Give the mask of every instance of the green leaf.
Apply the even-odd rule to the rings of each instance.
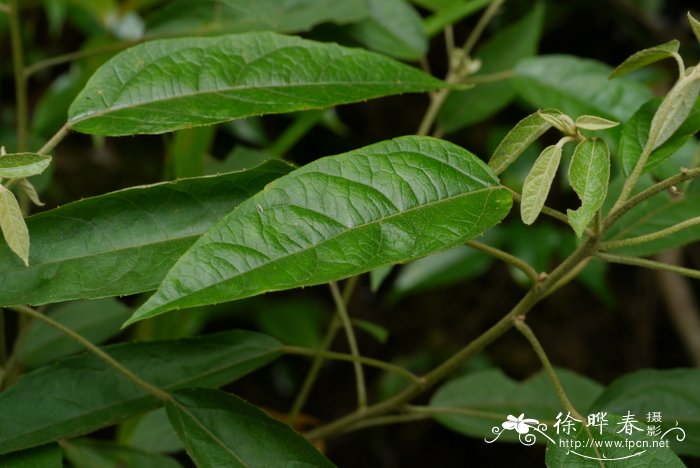
[[[369,15],[367,0],[344,0],[340,2],[333,0],[296,0],[292,1],[268,0],[177,0],[156,11],[148,20],[148,31],[152,34],[174,34],[181,35],[203,33],[209,34],[234,33],[257,31],[295,32],[306,31],[318,24],[326,22],[343,23],[350,23],[362,20]]]
[[[131,294],[155,289],[179,256],[217,220],[276,178],[290,170],[290,166],[278,160],[248,171],[131,188],[79,201],[29,217],[27,221],[32,239],[31,265],[25,269],[8,249],[0,246],[0,305],[52,303],[67,300]]]
[[[188,177],[196,177],[204,174],[204,160],[213,142],[215,131],[215,127],[197,127],[186,129],[176,132],[169,146],[169,154],[172,176],[177,179]]]
[[[469,0],[465,1],[459,0],[413,0],[413,2],[436,13],[423,20],[423,25],[427,36],[431,38],[443,31],[445,27],[457,23],[474,14],[480,11],[490,4],[494,0]]]
[[[696,19],[688,12],[687,15],[690,24],[694,34],[700,43],[700,22]]]
[[[376,323],[364,320],[358,319],[351,319],[352,325],[362,330],[371,336],[381,344],[386,344],[390,333],[386,328]]]
[[[29,264],[30,235],[20,207],[13,193],[0,183],[0,225],[6,244],[16,256],[20,258],[26,267]]]
[[[172,458],[158,454],[150,453],[108,442],[86,439],[76,439],[78,440],[62,441],[61,445],[67,458],[75,468],[106,468],[139,467],[178,468],[183,466]]]
[[[107,298],[94,301],[64,303],[48,310],[46,315],[69,328],[94,343],[99,344],[120,332],[119,326],[128,315],[130,310],[127,306],[112,298]],[[33,320],[27,328],[26,333],[18,344],[17,355],[18,360],[26,368],[35,368],[65,356],[83,350],[82,346],[59,331],[43,322]]]
[[[42,173],[49,165],[52,159],[50,156],[43,155],[32,153],[16,153],[4,155],[0,157],[0,178],[23,178]]]
[[[335,466],[312,445],[289,426],[266,415],[263,411],[233,395],[216,390],[202,389],[188,389],[175,392],[173,401],[166,402],[168,416],[184,444],[188,453],[199,468],[264,466],[268,467],[297,466],[330,467]]]
[[[583,115],[578,117],[575,121],[575,125],[580,128],[586,130],[594,131],[603,130],[616,127],[621,123],[614,121],[595,116]]]
[[[42,446],[24,450],[6,455],[0,456],[0,468],[63,468],[63,456],[58,444],[53,443]]]
[[[132,447],[136,449],[151,453],[170,453],[182,451],[184,448],[175,431],[168,419],[165,408],[161,408],[129,420],[119,426],[117,440],[120,444]]]
[[[618,152],[624,176],[629,176],[637,162],[648,139],[651,122],[663,98],[659,97],[651,100],[644,104],[622,127],[622,133],[618,147]],[[649,171],[678,151],[692,136],[700,130],[700,99],[697,99],[689,116],[668,140],[651,152],[644,170]]]
[[[268,185],[264,191],[246,201],[212,228],[177,262],[157,291],[130,319],[131,323],[174,309],[234,300],[266,292],[324,283],[363,273],[384,265],[409,261],[454,246],[479,235],[502,219],[511,208],[511,197],[488,167],[473,154],[451,143],[428,137],[409,136],[379,143],[344,154],[319,159]]]
[[[254,316],[260,331],[277,339],[284,344],[312,348],[320,347],[323,338],[324,310],[323,305],[315,301],[300,299],[293,300],[290,298],[283,301],[264,301],[261,310],[256,310]]]
[[[370,49],[404,60],[418,60],[426,54],[428,47],[428,41],[422,25],[420,15],[404,0],[369,0],[369,16],[362,21],[345,27],[345,31],[353,38]]]
[[[691,113],[700,93],[700,77],[694,67],[688,69],[685,76],[678,81],[662,101],[653,118],[651,123],[647,145],[650,145],[652,150],[656,149],[668,140],[683,124]]]
[[[700,398],[697,391],[700,386],[700,369],[675,369],[671,370],[644,370],[626,375],[614,381],[596,401],[591,409],[604,410],[624,415],[629,411],[641,418],[647,418],[649,412],[660,412],[662,420],[659,424],[664,432],[676,424],[685,431],[685,440],[679,443],[674,436],[669,435],[671,446],[677,453],[696,456],[700,456]]]
[[[686,466],[669,447],[659,448],[652,444],[661,442],[659,437],[647,436],[647,425],[634,421],[633,426],[641,430],[631,429],[632,435],[624,432],[624,421],[621,415],[615,414],[606,414],[607,424],[601,428],[595,427],[589,427],[590,435],[583,425],[576,423],[572,429],[570,435],[563,434],[553,436],[555,443],[547,442],[547,448],[545,460],[548,468],[613,468],[660,467],[681,468]],[[633,444],[632,448],[628,448],[627,444]],[[669,438],[674,436],[669,434]]]
[[[0,394],[0,454],[35,446],[56,440],[85,434],[120,421],[127,417],[159,407],[161,402],[92,355],[71,358],[65,358],[23,376],[14,386]],[[146,381],[166,390],[195,386],[217,387],[232,381],[270,362],[279,356],[281,343],[265,335],[244,331],[230,331],[198,338],[161,342],[120,344],[103,348],[109,355]]]
[[[581,142],[576,146],[569,169],[568,175],[571,186],[580,198],[581,206],[576,210],[567,210],[568,219],[576,234],[580,238],[598,211],[602,206],[606,196],[610,177],[610,153],[607,145],[603,139],[591,138]]]
[[[483,63],[475,76],[511,71],[518,61],[535,54],[541,33],[544,14],[543,2],[537,2],[534,8],[524,17],[501,31],[486,42],[475,52],[475,57]],[[515,96],[511,78],[498,81],[481,84],[472,89],[450,93],[438,117],[438,125],[444,132],[451,132],[483,120],[493,115],[512,101]]]
[[[614,69],[609,76],[610,79],[619,77],[655,62],[671,57],[678,52],[680,43],[675,39],[668,42],[649,48],[637,52],[629,57],[621,64]]]
[[[543,118],[541,114],[546,114],[559,115],[558,111],[551,109],[545,109],[532,114],[518,122],[508,133],[503,139],[494,152],[488,164],[493,169],[496,174],[500,174],[522,154],[529,146],[549,129],[553,126]]]
[[[562,147],[558,145],[552,145],[545,148],[535,162],[531,170],[528,174],[524,182],[520,206],[521,218],[524,223],[528,225],[532,224],[538,217],[543,207],[560,163],[562,152]]]
[[[700,203],[700,183],[696,180],[689,185],[681,188],[683,195],[682,197],[665,192],[656,195],[644,201],[631,210],[616,222],[606,234],[605,241],[625,239],[653,233],[672,226],[697,216]],[[646,256],[669,249],[687,245],[700,239],[700,225],[695,225],[672,234],[646,243],[614,249],[615,253],[638,256]],[[647,175],[636,184],[640,190],[652,186],[653,180]],[[622,181],[616,181],[615,185],[618,192]],[[614,193],[611,185],[610,194]]]
[[[519,62],[515,68],[515,77],[513,84],[519,95],[535,108],[555,108],[574,118],[584,114],[595,115],[618,121],[625,121],[644,103],[653,97],[652,92],[642,84],[625,77],[610,82],[607,78],[611,71],[610,67],[597,61],[564,55],[546,55],[525,59]]]
[[[465,435],[480,438],[486,437],[491,438],[493,426],[499,427],[506,419],[507,415],[517,415],[524,413],[526,417],[550,423],[562,409],[561,402],[556,395],[546,374],[542,371],[529,379],[522,382],[515,381],[506,376],[500,369],[488,369],[463,376],[448,382],[439,388],[431,400],[430,405],[437,421],[449,428]],[[565,369],[557,369],[557,374],[573,405],[578,408],[588,408],[603,391],[602,385]],[[506,430],[499,440],[517,440],[517,434]]]
[[[152,41],[134,47],[117,55],[99,69],[70,107],[69,122],[71,128],[80,132],[114,136],[141,133],[161,133],[194,126],[208,125],[256,115],[323,108],[406,92],[424,92],[444,87],[444,83],[416,69],[371,52],[269,33],[250,33],[209,38],[189,38]]]

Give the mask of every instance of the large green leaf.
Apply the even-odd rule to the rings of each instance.
[[[10,389],[0,394],[0,454],[35,446],[63,438],[84,434],[115,423],[127,417],[158,407],[160,402],[93,355],[63,359],[25,375]],[[244,331],[230,331],[198,338],[161,342],[120,344],[104,348],[112,357],[143,379],[161,388],[168,390],[194,386],[216,387],[234,380],[270,362],[280,355],[281,343],[265,335]]]
[[[147,27],[149,33],[158,34],[237,33],[255,31],[273,31],[287,33],[305,31],[317,24],[325,22],[346,23],[355,22],[363,19],[369,15],[367,0],[295,0],[177,0],[156,11],[149,19]]]
[[[46,315],[69,328],[94,343],[100,343],[113,336],[119,332],[119,326],[129,314],[129,307],[113,298],[105,298],[94,301],[86,301],[65,303],[49,309]],[[82,350],[82,346],[55,328],[41,321],[33,321],[29,325],[17,346],[17,359],[26,368],[35,368],[69,354]]]
[[[183,466],[172,458],[162,455],[142,451],[112,443],[102,441],[86,439],[63,441],[61,445],[66,456],[74,468],[124,468],[128,467],[141,468],[157,467],[162,468],[179,468]]]
[[[601,116],[618,121],[626,121],[640,106],[653,97],[652,92],[642,84],[625,77],[610,81],[608,77],[612,70],[609,66],[597,61],[564,55],[550,55],[523,59],[515,68],[516,75],[513,83],[519,95],[535,108],[555,108],[574,118],[584,114]]]
[[[262,189],[264,185],[287,172],[291,167],[276,160],[248,171],[133,188],[75,202],[27,218],[32,241],[30,267],[25,267],[5,246],[0,246],[0,305],[41,304],[81,298],[95,298],[136,293],[155,289],[177,258],[214,222],[237,206],[240,202]]]
[[[345,27],[347,33],[357,41],[371,49],[400,59],[411,60],[417,60],[427,53],[428,43],[421,21],[420,15],[404,0],[369,0],[370,13],[369,17],[357,23]]]
[[[486,164],[464,149],[448,142],[428,137],[409,136],[379,143],[347,153],[317,160],[268,185],[264,191],[248,200],[210,229],[174,266],[155,294],[131,318],[130,323],[174,309],[238,299],[264,292],[325,283],[365,272],[387,264],[404,262],[454,246],[479,235],[502,219],[508,212],[512,203],[510,195]]]
[[[700,369],[675,369],[673,370],[645,370],[626,375],[614,381],[596,401],[592,410],[605,410],[620,414],[634,413],[640,420],[645,421],[650,413],[659,412],[661,419],[661,423],[653,423],[661,426],[664,432],[676,425],[685,431],[685,440],[678,442],[675,436],[678,432],[674,430],[668,437],[672,447],[677,453],[700,456],[700,396],[697,391],[700,386]]]
[[[331,467],[335,466],[312,445],[289,426],[272,418],[256,407],[232,395],[218,390],[204,389],[187,389],[174,392],[174,400],[166,404],[169,419],[177,431],[189,454],[199,468],[234,467],[279,467],[298,466]]]
[[[492,74],[511,70],[519,60],[535,54],[541,33],[544,11],[543,3],[538,2],[529,14],[497,34],[476,51],[475,55],[483,64],[475,76]],[[490,117],[508,104],[516,96],[510,78],[490,83],[481,84],[472,89],[452,92],[448,97],[439,115],[438,124],[442,130],[450,132]]]
[[[623,125],[621,138],[618,147],[618,155],[624,175],[629,175],[634,168],[648,140],[651,122],[663,98],[659,97],[649,101],[639,108],[631,118]],[[651,152],[645,167],[645,171],[651,170],[679,150],[691,136],[700,131],[700,99],[697,99],[692,111],[685,121],[668,140]]]
[[[73,103],[69,111],[69,126],[80,132],[117,136],[139,133],[161,133],[193,126],[207,125],[255,115],[317,109],[406,92],[425,92],[443,87],[444,83],[416,69],[375,53],[265,32],[204,38],[187,38],[152,41],[134,47],[116,56],[99,69]]]
[[[472,437],[491,437],[493,426],[500,427],[508,415],[524,415],[528,418],[534,418],[551,426],[551,422],[563,408],[546,374],[542,372],[523,382],[518,382],[511,379],[498,369],[489,369],[467,375],[448,382],[436,392],[430,403],[439,422],[453,430]],[[565,369],[557,369],[557,374],[574,406],[583,410],[589,407],[603,391],[602,385]],[[518,433],[504,431],[499,440],[517,440]]]

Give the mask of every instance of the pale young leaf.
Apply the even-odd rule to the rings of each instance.
[[[700,92],[700,77],[694,67],[690,67],[686,72],[685,76],[680,78],[662,102],[652,120],[649,133],[649,139],[646,145],[651,145],[650,151],[652,151],[660,146],[670,138],[674,133],[684,122],[691,112]]]
[[[675,39],[668,42],[650,48],[644,49],[635,53],[629,57],[621,64],[610,73],[609,78],[615,78],[626,74],[650,64],[670,57],[678,51],[680,43]]]
[[[570,223],[578,237],[582,236],[586,228],[602,205],[606,197],[610,173],[610,155],[608,147],[604,140],[595,138],[585,140],[578,144],[574,152],[568,174],[570,184],[581,200],[581,207],[576,210],[568,210],[567,214]]]
[[[693,32],[700,43],[700,21],[696,20],[688,11],[687,16],[690,24],[693,31]]]
[[[5,178],[21,178],[36,175],[41,173],[47,168],[50,163],[52,158],[49,156],[32,153],[11,153],[3,156],[0,160],[0,177]]]
[[[596,116],[588,115],[582,115],[577,118],[575,122],[576,126],[581,129],[595,131],[599,130],[603,130],[615,127],[621,123]]]
[[[33,203],[37,206],[44,206],[44,203],[40,200],[37,192],[34,186],[29,180],[25,178],[21,178],[19,181],[19,185],[22,190],[30,200]]]
[[[20,208],[14,194],[4,186],[0,184],[0,228],[7,244],[14,253],[28,266],[29,246],[29,233]]]
[[[559,165],[562,153],[562,148],[558,145],[552,145],[544,149],[535,162],[530,172],[527,176],[524,182],[521,204],[521,217],[524,223],[530,225],[537,219],[543,207]]]

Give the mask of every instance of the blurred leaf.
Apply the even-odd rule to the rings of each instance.
[[[57,444],[53,443],[24,450],[5,455],[0,456],[0,468],[63,468],[63,458],[61,450]]]
[[[388,264],[404,262],[456,245],[477,236],[500,221],[509,211],[511,204],[510,194],[498,184],[498,180],[486,164],[464,149],[448,142],[428,137],[408,136],[379,143],[343,154],[319,159],[266,186],[264,191],[248,200],[210,229],[175,265],[154,295],[129,319],[131,323],[175,309],[238,299],[266,292],[324,283],[359,274]]]
[[[547,220],[543,220],[530,226],[517,222],[505,223],[499,227],[504,244],[500,248],[523,260],[529,264],[537,271],[549,271],[552,267],[557,255],[567,238],[574,239],[570,236],[565,236],[559,225],[553,224]],[[522,271],[514,267],[509,266],[509,270],[516,281],[523,286],[530,286],[530,280]],[[573,249],[566,252],[567,256]],[[538,239],[534,243],[532,239]]]
[[[74,468],[121,468],[125,467],[142,468],[154,467],[163,468],[178,468],[183,466],[172,458],[158,454],[150,453],[108,442],[88,439],[75,439],[77,440],[62,441],[61,445],[66,457],[71,463]]]
[[[465,435],[479,438],[490,437],[494,426],[498,427],[505,421],[507,415],[517,415],[524,413],[526,417],[551,422],[563,408],[545,372],[540,372],[531,378],[519,383],[507,377],[500,369],[488,369],[483,371],[472,373],[448,382],[439,388],[431,400],[430,405],[433,409],[444,408],[444,412],[436,412],[434,417],[439,422],[449,428]],[[565,369],[557,369],[556,372],[574,407],[582,409],[588,408],[603,391],[603,387],[596,382]],[[517,440],[517,434],[513,431],[505,431],[499,440]],[[464,414],[450,413],[448,409],[456,409]],[[545,440],[538,440],[541,444]]]
[[[255,313],[255,318],[260,331],[273,337],[285,344],[310,348],[316,348],[321,345],[323,332],[322,330],[325,319],[323,304],[311,300],[291,299],[281,301],[268,302],[263,308]]]
[[[623,172],[627,176],[631,173],[639,158],[648,139],[651,122],[663,98],[658,97],[647,102],[623,125],[622,134],[618,148],[618,152]],[[685,144],[687,140],[700,130],[700,99],[697,99],[692,111],[687,119],[669,139],[651,153],[644,170],[648,171],[656,166],[671,156]]]
[[[696,19],[688,12],[687,15],[690,24],[694,34],[700,43],[700,22]]]
[[[99,299],[101,300],[64,303],[49,309],[45,315],[71,329],[90,341],[97,344],[101,343],[120,332],[120,325],[129,314],[130,308],[113,298]],[[65,356],[83,350],[82,346],[61,332],[41,321],[32,321],[29,326],[17,349],[17,358],[26,368],[35,368]]]
[[[564,55],[546,55],[525,59],[519,62],[515,69],[516,76],[513,83],[519,95],[535,108],[555,108],[574,118],[584,114],[595,115],[622,122],[627,121],[640,106],[653,97],[652,92],[641,84],[628,78],[622,78],[612,81],[607,80],[612,68],[600,62]]]
[[[369,321],[357,319],[352,319],[352,324],[356,327],[366,332],[380,343],[386,344],[389,336],[389,331],[384,327],[378,324]]]
[[[580,238],[603,204],[606,197],[610,174],[610,152],[604,140],[596,138],[589,138],[579,143],[576,147],[569,167],[568,176],[571,185],[581,201],[581,206],[576,210],[567,210],[567,217],[576,234]]]
[[[383,283],[393,270],[393,265],[389,265],[375,269],[370,272],[370,287],[372,292],[376,293],[379,289]]]
[[[187,314],[177,314],[159,316],[153,320],[141,322],[132,332],[133,338],[140,341],[145,341],[168,340],[196,336],[203,330],[212,316],[214,311],[209,307],[201,307],[188,310]]]
[[[264,466],[301,466],[330,467],[335,466],[327,459],[311,444],[287,425],[270,417],[256,407],[232,395],[217,390],[201,389],[188,389],[175,392],[173,401],[165,403],[170,420],[186,447],[188,453],[200,468]]]
[[[117,443],[150,453],[172,453],[185,450],[175,431],[168,419],[165,408],[161,408],[129,420],[119,426],[117,438]]]
[[[553,113],[559,114],[557,110],[545,109],[532,114],[518,122],[507,134],[495,150],[488,163],[496,174],[500,174],[512,164],[528,147],[548,130],[553,125],[542,118],[542,114]]]
[[[25,266],[29,266],[30,235],[17,200],[12,192],[0,183],[0,227],[7,247],[23,262]],[[12,260],[16,265],[16,259],[12,256]]]
[[[420,15],[404,0],[369,0],[369,16],[361,21],[345,27],[346,32],[353,38],[370,49],[402,60],[418,60],[426,54],[428,47],[427,39],[421,21]]]
[[[444,9],[449,8],[465,3],[474,3],[474,0],[410,0],[415,4],[424,8],[428,9],[432,11],[436,11]]]
[[[521,59],[535,54],[541,33],[544,14],[544,4],[538,1],[534,8],[523,18],[500,31],[476,50],[475,57],[482,61],[482,66],[474,76],[478,76],[510,71]],[[488,83],[479,84],[472,89],[461,91],[453,91],[447,98],[438,118],[438,125],[444,132],[451,132],[483,120],[491,116],[503,108],[513,100],[515,93],[510,78]]]
[[[521,218],[524,223],[528,225],[532,224],[538,217],[544,205],[561,160],[562,152],[561,146],[557,145],[551,145],[544,149],[536,161],[524,182],[520,207]]]
[[[344,0],[340,2],[332,0],[296,0],[292,1],[270,0],[177,0],[171,2],[153,14],[148,22],[148,31],[152,34],[174,33],[180,35],[235,33],[255,31],[272,31],[288,33],[306,31],[318,24],[326,22],[342,23],[350,23],[362,20],[369,15],[368,0]]]
[[[198,127],[176,131],[169,146],[169,154],[171,161],[173,175],[176,179],[188,177],[195,177],[203,175],[204,167],[204,160],[213,142],[215,131],[215,127],[210,126],[208,127]]]
[[[436,13],[423,20],[423,26],[426,34],[429,38],[438,34],[443,31],[445,27],[455,24],[480,11],[490,4],[494,0],[413,0],[413,2],[435,12]]]
[[[253,168],[271,159],[274,159],[272,155],[263,150],[254,149],[244,145],[239,144],[227,155],[223,161],[212,158],[206,158],[204,162],[204,172],[207,174],[216,174]]]
[[[609,78],[615,78],[626,74],[650,64],[673,56],[674,53],[677,53],[680,45],[679,41],[674,40],[649,48],[637,52],[628,58],[611,72]]]
[[[209,38],[190,38],[149,41],[121,53],[102,66],[91,79],[69,109],[69,126],[77,131],[108,136],[130,135],[136,133],[155,134],[196,126],[208,125],[256,115],[318,109],[407,92],[426,92],[444,87],[445,83],[419,70],[371,52],[270,33],[250,33]]]
[[[624,424],[622,416],[615,414],[607,414],[608,425],[602,427],[602,432],[597,428],[590,429],[593,440],[598,442],[603,447],[591,447],[590,436],[581,424],[576,424],[572,430],[571,435],[555,436],[555,443],[547,442],[547,448],[545,460],[548,468],[582,468],[605,467],[613,466],[626,468],[645,467],[662,467],[677,468],[686,466],[670,448],[658,448],[654,446],[654,442],[659,442],[659,438],[648,436],[646,424],[634,423],[640,430],[628,435],[620,430],[620,425]],[[627,443],[636,444],[640,447],[649,444],[643,448],[628,448]],[[579,448],[572,448],[573,443],[581,444]],[[561,439],[565,440],[569,445],[559,443]]]
[[[26,374],[12,387],[0,394],[0,454],[35,446],[56,440],[85,434],[120,421],[129,416],[160,407],[160,402],[92,354],[70,358],[65,358]],[[144,380],[166,390],[195,386],[216,387],[230,382],[276,359],[281,354],[279,342],[267,336],[247,331],[229,331],[198,338],[164,342],[138,343],[124,343],[103,348],[108,354]]]
[[[43,155],[32,153],[13,153],[0,156],[0,178],[21,178],[36,175],[42,173],[49,165],[52,159],[50,156]]]
[[[23,269],[7,248],[0,247],[0,305],[53,303],[66,300],[131,294],[155,288],[180,255],[207,229],[219,218],[230,211],[241,202],[290,169],[287,164],[276,161],[246,172],[231,173],[215,177],[202,177],[127,189],[75,202],[29,217],[27,221],[32,239],[31,266]]]
[[[700,386],[700,369],[673,369],[671,370],[644,370],[625,375],[612,382],[603,394],[599,396],[591,409],[596,410],[605,410],[624,415],[629,411],[645,421],[649,413],[657,412],[661,413],[662,420],[659,424],[664,432],[676,424],[685,431],[685,441],[677,442],[674,431],[668,438],[671,442],[671,446],[677,453],[696,456],[700,456],[700,397],[697,391]]]

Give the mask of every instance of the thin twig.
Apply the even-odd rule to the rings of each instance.
[[[505,0],[494,0],[487,8],[482,15],[477,24],[470,34],[462,48],[463,52],[466,56],[470,55],[473,48],[481,36],[486,27],[498,11]]]
[[[38,154],[47,154],[53,150],[67,135],[70,129],[68,125],[69,124],[65,124],[50,138],[42,148],[38,150]]]
[[[609,250],[624,247],[633,246],[657,240],[668,236],[680,231],[691,227],[700,224],[700,217],[695,217],[661,230],[649,234],[618,240],[603,242],[599,245],[601,250]]]
[[[661,271],[667,271],[677,273],[681,275],[697,279],[700,279],[700,270],[691,269],[647,259],[635,257],[598,252],[594,257],[613,263],[635,266]]]
[[[539,274],[528,263],[513,255],[499,249],[477,241],[471,240],[466,242],[467,245],[486,253],[515,267],[522,271],[530,280],[532,284],[537,283]]]

